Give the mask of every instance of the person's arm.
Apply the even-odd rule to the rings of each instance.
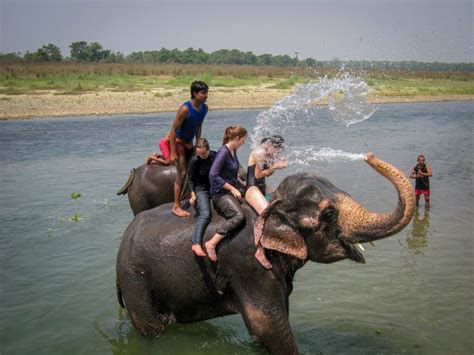
[[[410,178],[415,179],[417,178],[415,168],[413,168],[410,174]]]
[[[195,168],[197,162],[197,158],[195,155],[190,161],[188,167],[188,174],[187,172],[188,178],[188,184],[191,191],[191,196],[190,203],[193,204],[196,199],[195,188],[194,176]]]
[[[217,153],[213,163],[212,164],[209,173],[209,179],[211,184],[215,186],[223,186],[225,183],[224,179],[220,176],[220,172],[223,166],[226,159],[227,151],[223,149],[220,149]]]
[[[227,158],[229,153],[226,149],[222,149],[218,151],[218,152],[209,172],[209,179],[212,185],[221,187],[229,191],[237,198],[241,197],[240,191],[230,184],[225,181],[220,175],[222,169]]]
[[[426,166],[427,173],[423,173],[424,176],[428,177],[432,177],[432,171],[429,165],[427,163]]]
[[[170,132],[170,161],[171,163],[175,163],[177,158],[176,153],[175,142],[176,144],[176,131],[182,124],[187,117],[189,112],[188,108],[184,105],[182,105],[178,111],[177,113]]]
[[[276,170],[285,168],[287,167],[287,163],[285,161],[281,160],[273,164],[273,165],[266,169],[262,169],[259,164],[256,164],[255,172],[255,176],[258,180],[259,179],[266,177],[271,176]]]
[[[196,142],[201,138],[202,128],[202,124],[198,126],[196,132]]]

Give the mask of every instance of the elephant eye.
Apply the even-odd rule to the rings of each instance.
[[[329,224],[333,224],[337,222],[338,217],[338,213],[335,209],[331,208],[328,208],[322,212],[320,217],[321,221],[322,221]]]

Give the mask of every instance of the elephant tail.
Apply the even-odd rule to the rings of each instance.
[[[131,171],[127,181],[126,182],[123,186],[117,193],[117,195],[123,195],[127,194],[129,186],[130,186],[133,180],[136,169],[134,167]]]
[[[119,303],[122,308],[125,308],[125,305],[123,300],[122,291],[121,293],[118,277],[116,274],[116,292],[117,298]]]

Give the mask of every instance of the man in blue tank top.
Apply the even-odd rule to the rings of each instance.
[[[170,159],[171,163],[176,165],[177,175],[174,185],[174,200],[172,212],[179,217],[187,217],[191,215],[180,207],[180,200],[181,194],[185,180],[188,162],[193,153],[193,138],[197,140],[201,137],[202,123],[208,111],[208,107],[205,103],[208,97],[208,85],[202,81],[194,81],[191,85],[191,99],[183,104],[178,111],[172,126],[170,137]]]

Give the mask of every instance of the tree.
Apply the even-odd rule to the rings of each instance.
[[[55,62],[62,61],[62,55],[60,49],[55,45],[50,43],[47,45],[42,47],[46,55],[47,61],[53,61]]]
[[[88,46],[87,42],[83,41],[77,41],[79,42],[74,42],[69,46],[71,50],[70,55],[73,60],[81,62],[82,61],[89,61],[89,53]]]
[[[34,52],[26,52],[23,58],[29,61],[42,62],[57,62],[62,60],[61,52],[59,48],[53,44],[49,43],[48,45],[44,45],[40,48],[39,48]]]
[[[257,57],[257,61],[258,65],[272,65],[272,60],[273,56],[270,54],[264,54]]]

